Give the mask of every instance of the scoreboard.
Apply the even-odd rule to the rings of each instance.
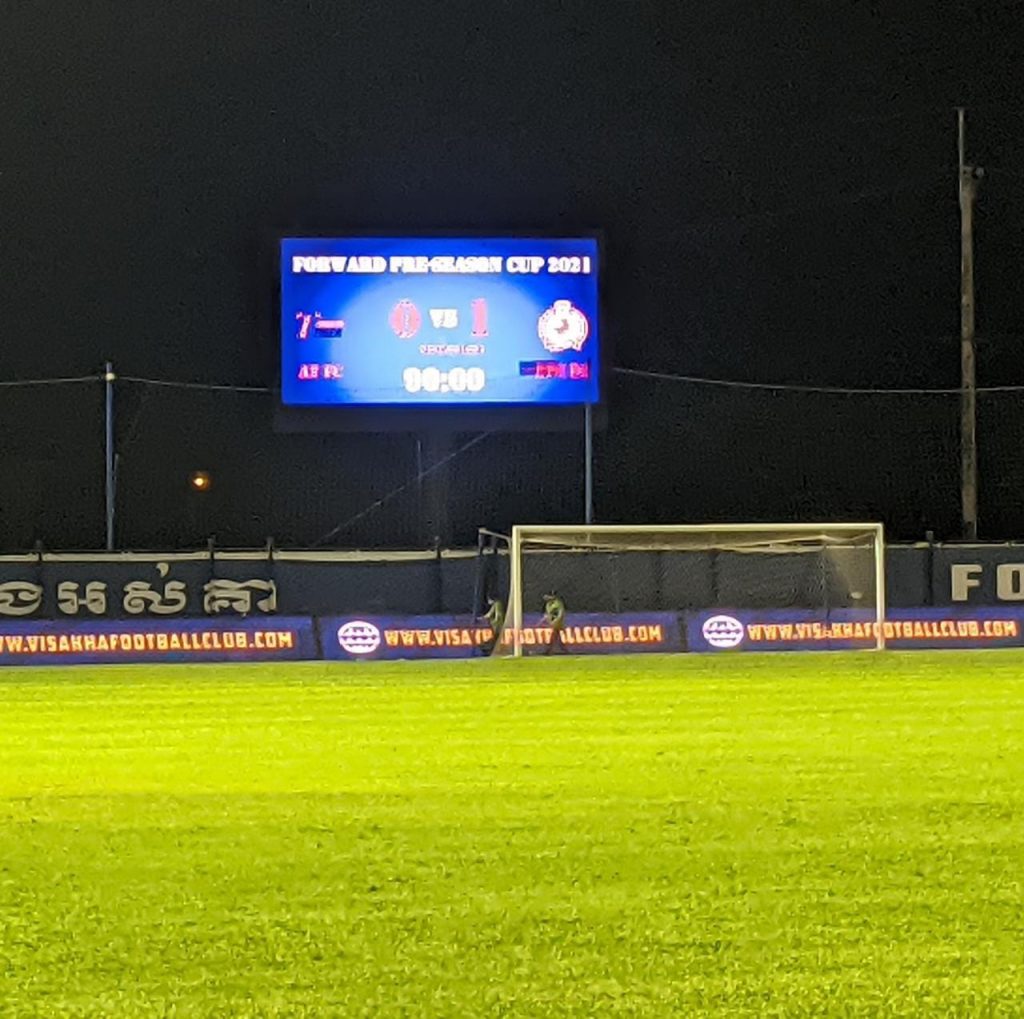
[[[566,406],[597,403],[600,395],[599,247],[596,238],[464,237],[295,237],[280,239],[281,403],[294,407],[534,405]]]

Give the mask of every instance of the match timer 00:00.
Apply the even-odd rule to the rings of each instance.
[[[479,367],[455,367],[444,371],[434,366],[423,368],[411,366],[403,370],[403,386],[409,394],[423,393],[468,393],[473,394],[482,392],[486,385],[486,375],[484,369]]]

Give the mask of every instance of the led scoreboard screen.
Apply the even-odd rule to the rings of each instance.
[[[574,405],[599,402],[598,244],[596,239],[502,238],[353,237],[349,238],[287,238],[280,241],[281,381],[282,403],[296,407],[505,404],[512,405]]]

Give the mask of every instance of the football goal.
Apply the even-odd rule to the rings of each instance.
[[[875,623],[873,648],[884,648],[885,590],[884,537],[882,524],[806,524],[650,525],[533,525],[513,527],[509,543],[508,650],[517,657],[525,652],[520,638],[526,618],[539,612],[547,595],[556,592],[570,613],[729,611],[801,612],[826,621],[834,610],[858,609],[860,618]]]

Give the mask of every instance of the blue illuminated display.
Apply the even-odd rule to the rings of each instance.
[[[600,329],[598,310],[598,245],[596,239],[509,238],[361,237],[357,238],[287,238],[280,241],[282,402],[297,406],[529,404],[585,404],[599,401]]]

